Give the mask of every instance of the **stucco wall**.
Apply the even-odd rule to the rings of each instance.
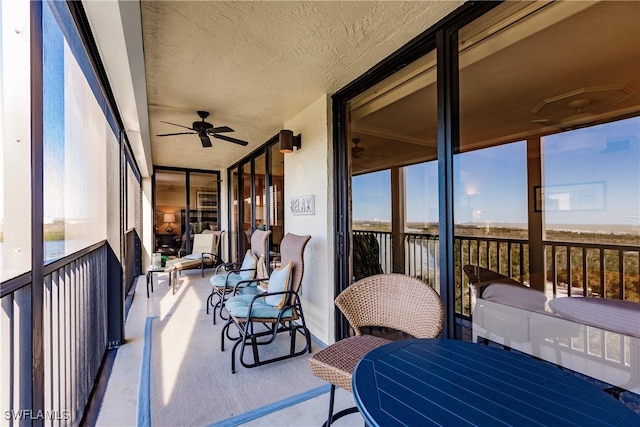
[[[290,154],[285,154],[285,231],[301,235],[311,235],[305,254],[305,268],[302,289],[302,303],[307,325],[314,336],[325,343],[333,342],[334,318],[333,294],[334,290],[333,239],[333,219],[334,215],[333,196],[333,175],[330,96],[326,95],[317,100],[284,124],[284,128],[291,130],[296,134],[301,134],[302,148]],[[315,215],[292,215],[290,207],[291,197],[313,195],[315,199]]]

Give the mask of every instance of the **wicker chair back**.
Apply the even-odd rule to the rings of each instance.
[[[345,289],[335,300],[335,304],[344,314],[357,335],[361,335],[361,328],[367,326],[377,326],[395,329],[406,333],[416,338],[436,338],[442,330],[444,319],[444,310],[440,297],[434,289],[419,279],[410,276],[399,274],[379,274],[362,279]]]

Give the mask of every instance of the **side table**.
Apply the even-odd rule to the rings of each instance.
[[[169,273],[169,286],[173,285],[172,284],[172,270],[168,270],[164,267],[159,268],[155,268],[149,267],[146,274],[147,296],[149,299],[149,290],[150,288],[152,293],[154,291],[153,286],[153,273]]]

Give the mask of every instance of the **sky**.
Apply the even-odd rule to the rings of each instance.
[[[640,116],[545,137],[542,141],[542,171],[543,181],[541,196],[544,200],[544,221],[548,224],[596,224],[640,226]],[[528,208],[527,197],[527,146],[525,141],[512,143],[459,154],[454,157],[455,219],[457,223],[487,224],[492,223],[526,224]],[[407,197],[407,222],[438,222],[437,181],[437,161],[406,167]],[[391,213],[390,186],[390,174],[388,170],[353,177],[353,220],[371,220],[390,221]]]

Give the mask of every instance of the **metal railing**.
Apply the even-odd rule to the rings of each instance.
[[[544,241],[546,290],[553,298],[559,294],[593,296],[627,300],[640,302],[640,246]],[[527,240],[490,237],[477,237],[455,236],[456,315],[469,319],[471,311],[471,298],[469,290],[469,283],[462,269],[464,265],[471,264],[490,269],[524,283],[530,283],[529,262],[529,245]],[[434,234],[404,233],[404,244],[405,274],[420,278],[431,285],[439,282],[439,236]],[[390,232],[378,231],[354,231],[354,234],[373,234],[379,245],[380,263],[385,273],[391,272],[393,264],[392,238]]]
[[[43,317],[44,391],[44,411],[40,414],[32,408],[32,393],[37,393],[37,379],[32,378],[32,342],[34,334],[32,322],[32,305],[30,276],[22,284],[2,293],[1,301],[0,336],[0,397],[0,409],[6,426],[21,425],[35,418],[44,421],[44,425],[79,425],[96,379],[107,347],[108,314],[107,309],[107,244],[103,242],[45,266],[43,289]]]

